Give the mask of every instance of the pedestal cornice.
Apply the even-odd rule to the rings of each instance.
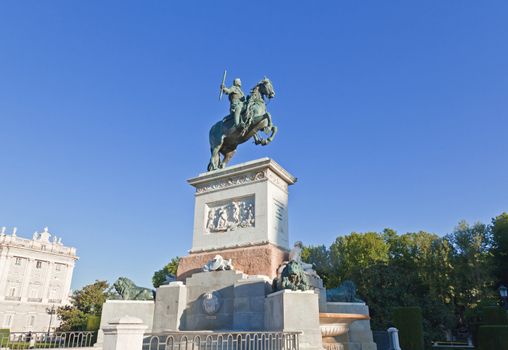
[[[287,186],[295,183],[298,180],[272,159],[268,158],[262,158],[254,161],[247,162],[223,169],[202,173],[197,177],[189,179],[187,182],[196,188],[196,195],[220,190],[232,187],[240,186],[245,184],[269,180],[277,186],[287,192]]]

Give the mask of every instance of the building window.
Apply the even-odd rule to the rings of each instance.
[[[10,328],[12,324],[13,318],[13,314],[6,314],[4,318],[3,328]]]
[[[32,290],[31,288],[30,294],[30,298],[37,298],[38,296],[38,288],[33,288]]]
[[[53,299],[52,300],[56,299],[58,294],[58,290],[56,288],[52,288],[54,289],[51,289],[49,297],[49,299]]]
[[[57,271],[61,271],[61,264],[55,264],[55,270]]]
[[[15,265],[21,265],[21,258],[20,257],[16,257],[15,261]]]
[[[35,323],[35,315],[30,315],[29,318],[28,326],[31,327],[33,327]]]
[[[41,248],[42,251],[46,251],[46,246],[44,245],[42,245]]]
[[[36,263],[36,267],[37,269],[41,269],[42,267],[42,261],[37,261]]]
[[[16,287],[10,287],[9,290],[9,296],[14,297],[16,294]]]

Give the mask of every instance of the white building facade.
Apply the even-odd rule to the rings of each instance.
[[[0,232],[0,328],[7,328],[14,332],[44,332],[55,329],[58,325],[56,310],[61,306],[69,304],[70,289],[73,271],[77,257],[75,248],[64,246],[59,238],[49,233],[47,227],[41,232],[35,232],[31,239],[22,238],[17,236],[16,227],[9,235],[3,227]]]

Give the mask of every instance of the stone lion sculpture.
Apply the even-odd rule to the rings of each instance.
[[[113,286],[120,299],[127,300],[155,300],[155,293],[153,290],[146,288],[137,286],[133,281],[125,277],[120,277],[114,282]]]
[[[327,301],[332,302],[344,302],[359,303],[363,303],[364,301],[356,297],[356,286],[353,281],[346,280],[336,288],[326,290],[326,297]]]
[[[274,281],[273,286],[276,291],[284,289],[299,290],[308,290],[312,288],[303,267],[301,262],[292,260],[288,262],[283,269],[279,278],[276,278]]]

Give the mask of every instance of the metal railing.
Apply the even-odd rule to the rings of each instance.
[[[467,342],[455,341],[435,341],[433,342],[432,343],[432,348],[437,349],[455,349],[459,350],[468,349],[474,349],[473,345]]]
[[[143,350],[299,350],[299,336],[300,332],[173,332],[175,333],[153,334],[145,334],[143,345]]]
[[[76,331],[74,332],[57,332],[53,333],[41,332],[12,332],[9,334],[0,334],[0,349],[5,350],[44,349],[80,348],[93,346],[95,342],[97,332],[87,331]]]

